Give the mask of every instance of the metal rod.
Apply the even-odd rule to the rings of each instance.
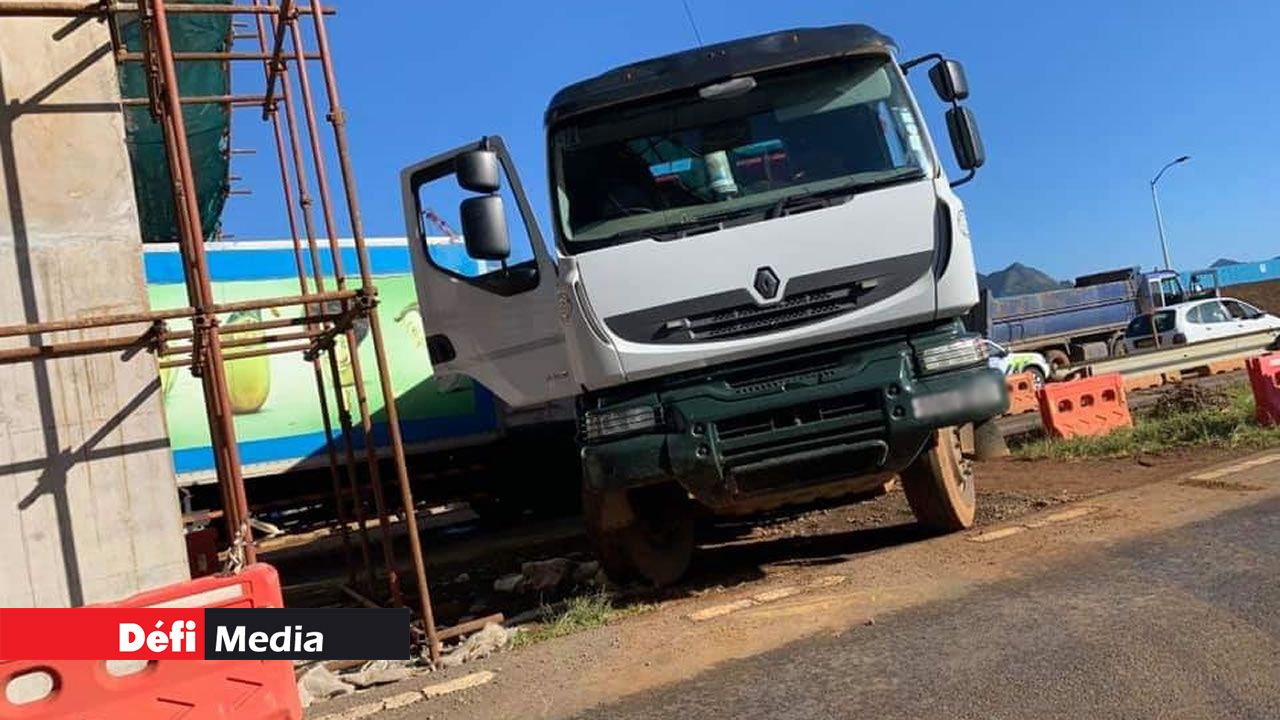
[[[348,519],[343,496],[342,482],[338,468],[339,462],[327,396],[325,392],[324,372],[321,359],[317,356],[312,359],[313,378],[320,406],[331,485],[338,519],[349,586],[356,583]],[[309,290],[304,258],[293,200],[292,182],[288,173],[280,115],[272,104],[270,115],[283,196],[293,249],[300,291],[306,295]],[[356,470],[352,460],[347,466],[352,479],[350,488],[353,511],[360,523],[359,530],[362,558],[368,579],[368,590],[373,591],[374,575],[367,529],[364,523],[363,508],[354,474]],[[259,15],[254,18],[259,51],[262,60],[272,59],[273,55],[265,51],[265,30],[263,16]],[[349,431],[344,431],[343,438],[349,448],[353,440]],[[340,378],[334,376],[335,394],[340,391]],[[313,318],[311,306],[305,308],[308,320]],[[271,71],[268,63],[264,62],[264,73],[270,75]],[[332,346],[327,353],[333,354]]]
[[[260,338],[231,338],[235,335],[242,335],[245,331],[237,330],[224,331],[225,338],[222,343],[222,348],[245,347],[310,339],[330,334],[326,331],[320,330],[313,331],[307,330],[292,333],[274,334],[266,335]],[[161,355],[166,356],[177,355],[194,352],[191,346],[176,346],[167,348]]]
[[[175,60],[179,62],[225,61],[259,61],[271,59],[270,54],[259,52],[238,52],[181,52],[175,53]],[[145,57],[142,53],[134,52],[125,52],[117,55],[117,61],[135,63],[145,61]],[[309,61],[320,60],[319,55],[314,53],[307,53],[303,57]]]
[[[429,638],[429,651],[433,664],[439,660],[440,646],[433,615],[413,496],[408,474],[394,390],[391,384],[386,352],[381,334],[378,312],[369,314],[370,333],[372,337],[397,477],[400,489],[423,621]],[[329,104],[328,118],[333,128],[334,139],[344,186],[353,239],[357,252],[363,289],[373,286],[371,265],[366,245],[351,161],[344,114],[339,97],[322,13],[315,13],[313,19],[316,47],[320,54]],[[299,76],[306,76],[306,65],[299,63]]]
[[[337,585],[338,589],[344,594],[364,607],[374,609],[382,609],[382,606],[370,599],[359,593],[348,585]]]
[[[225,362],[256,357],[305,352],[311,350],[312,346],[308,343],[298,343],[298,344],[270,347],[256,350],[242,351],[224,354],[222,358]],[[173,360],[165,360],[160,362],[160,366],[165,368],[190,366],[195,362],[195,358],[189,357]]]
[[[36,335],[67,331],[138,324],[167,320],[192,317],[196,312],[192,307],[178,309],[155,311],[147,311],[114,315],[91,316],[62,320],[35,323],[0,326],[0,338],[27,335]]]
[[[362,558],[365,567],[368,591],[372,593],[376,582],[372,560],[368,526],[365,516],[353,438],[351,415],[347,406],[335,346],[330,346],[325,354],[342,432],[344,456],[353,512],[357,522]],[[281,96],[285,108],[289,142],[297,184],[299,206],[302,213],[316,292],[325,292],[324,271],[316,241],[305,163],[304,163],[286,67],[281,76]],[[291,230],[299,267],[304,264],[292,203],[282,121],[278,113],[272,113],[273,127]],[[399,598],[394,582],[393,563],[389,527],[381,522],[384,562],[387,566],[393,601]],[[259,50],[265,51],[267,32],[263,17],[256,17],[256,33]],[[354,333],[347,332],[348,348],[355,348]],[[344,315],[350,310],[345,301],[341,307]],[[264,73],[271,72],[264,64]]]
[[[186,105],[216,104],[238,106],[255,106],[263,104],[268,99],[263,96],[255,95],[213,95],[209,96],[185,96],[180,99],[179,104]],[[148,106],[151,101],[147,98],[126,98],[121,101],[125,107]]]
[[[319,137],[306,64],[296,64],[303,114],[306,119],[308,135],[311,139],[312,163],[329,238],[329,255],[333,263],[334,281],[340,291],[347,287],[342,270],[342,253],[334,230],[328,179],[325,172],[324,154],[319,145]],[[365,465],[378,519],[383,563],[387,569],[387,583],[393,605],[402,606],[404,602],[399,583],[396,555],[381,479],[378,451],[373,442],[365,442]],[[306,164],[302,157],[302,149],[296,114],[293,109],[292,93],[281,87],[291,134],[294,165],[299,178],[298,189],[312,262],[316,267],[317,282],[323,282],[324,275],[320,271],[320,253],[316,246],[315,224],[312,201],[301,178],[306,178]],[[374,438],[374,426],[365,384],[365,374],[357,349],[356,332],[349,328],[346,335],[349,365],[362,429],[366,439]],[[294,54],[303,49],[295,18],[287,21],[292,33]],[[339,392],[339,414],[349,422],[349,410],[344,396]],[[330,374],[338,375],[338,361],[330,355]],[[369,318],[377,314],[372,310]]]
[[[503,613],[496,613],[491,615],[475,619],[446,628],[437,629],[436,638],[442,642],[459,636],[481,630],[490,623],[501,625],[505,620]]]
[[[149,331],[139,336],[133,337],[110,338],[37,345],[4,350],[0,350],[0,364],[8,364],[36,360],[61,358],[130,350],[143,350],[154,346],[156,337]]]
[[[4,0],[0,5],[0,16],[65,17],[94,17],[114,13],[141,13],[143,4],[135,3],[117,3],[114,8],[106,6],[101,2],[38,0]],[[273,15],[279,13],[280,7],[269,5],[213,4],[183,3],[172,3],[165,8],[166,12],[174,14],[243,15]],[[308,15],[315,12],[315,6],[295,6],[294,11],[299,14]],[[319,11],[326,15],[333,15],[337,11],[331,7],[320,7]]]
[[[303,316],[292,318],[283,318],[261,321],[256,321],[237,324],[226,334],[235,334],[303,325],[317,325],[336,322],[344,317],[338,314],[328,314],[319,316]],[[173,331],[165,330],[166,340],[190,339],[194,334],[194,330],[177,330]]]
[[[219,470],[220,481],[229,487],[228,497],[234,510],[232,538],[243,543],[245,563],[253,563],[257,557],[249,524],[249,513],[225,374],[218,325],[212,314],[213,297],[200,222],[200,214],[178,83],[169,30],[165,0],[145,0],[138,5],[143,13],[152,15],[151,31],[154,36],[161,88],[163,92],[161,106],[173,144],[172,154],[177,164],[170,166],[175,185],[175,193],[182,201],[186,215],[182,239],[190,256],[197,282],[198,308],[203,316],[196,319],[204,324],[208,365],[201,381],[212,403],[206,407],[211,423],[218,423],[223,465]]]
[[[293,0],[282,0],[280,7],[280,17],[282,22],[276,23],[271,51],[266,65],[267,71],[265,97],[263,103],[263,119],[266,120],[273,111],[277,80],[286,68],[282,57],[286,23],[291,22],[296,16],[291,11],[293,4]]]

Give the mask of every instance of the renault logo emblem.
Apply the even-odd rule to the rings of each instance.
[[[754,287],[761,297],[768,300],[776,297],[778,293],[780,285],[779,279],[773,270],[768,267],[763,267],[757,270],[754,281]]]

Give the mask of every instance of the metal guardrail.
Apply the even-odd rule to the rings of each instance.
[[[1070,366],[1055,372],[1054,378],[1062,380],[1113,373],[1119,373],[1125,376],[1151,375],[1203,367],[1212,363],[1246,358],[1266,349],[1276,343],[1280,332],[1269,330],[1235,336],[1214,341],[1172,347]]]

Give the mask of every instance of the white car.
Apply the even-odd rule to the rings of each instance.
[[[1046,358],[1042,354],[1035,352],[1020,352],[1010,351],[1001,345],[990,340],[983,339],[988,348],[988,362],[989,366],[1000,371],[1007,376],[1023,373],[1029,373],[1033,375],[1034,386],[1038,388],[1042,386],[1046,379],[1052,376],[1051,366]]]
[[[1158,310],[1152,314],[1138,316],[1126,327],[1124,342],[1129,352],[1209,341],[1267,330],[1280,331],[1280,319],[1240,300],[1229,298],[1215,298],[1183,303]]]

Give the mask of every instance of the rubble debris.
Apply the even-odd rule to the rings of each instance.
[[[417,674],[410,661],[376,660],[365,664],[356,672],[340,676],[341,681],[350,683],[361,689],[379,685],[392,683],[407,679]]]
[[[478,632],[468,637],[462,642],[444,655],[440,662],[440,666],[444,668],[456,667],[465,663],[482,659],[509,647],[518,631],[508,629],[495,623],[490,623]]]
[[[494,582],[493,587],[495,591],[510,593],[517,592],[520,588],[524,580],[524,575],[520,573],[512,573],[498,578]]]
[[[566,579],[572,578],[578,564],[567,558],[552,558],[554,559],[526,562],[522,564],[521,571],[525,588],[537,593],[545,593],[557,590],[565,583]]]
[[[302,706],[308,707],[317,700],[326,700],[355,692],[356,686],[346,682],[321,663],[313,666],[304,672],[298,679],[297,684]]]

